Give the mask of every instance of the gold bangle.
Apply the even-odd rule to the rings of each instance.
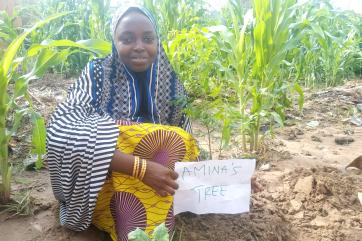
[[[147,167],[147,161],[143,159],[141,159],[142,161],[142,165],[141,172],[139,176],[139,179],[142,181],[145,175]]]
[[[137,167],[135,173],[135,177],[137,178],[138,177],[141,166],[140,167],[141,163],[140,165],[140,159],[141,158],[137,157]]]
[[[134,160],[133,167],[132,176],[134,176],[135,171],[136,159],[134,156]]]
[[[142,167],[140,175],[140,178],[138,179],[143,180],[144,177],[146,172],[147,167],[147,163],[146,160],[142,160]]]
[[[133,177],[137,177],[138,175],[139,170],[140,158],[137,156],[135,156],[134,159],[134,163],[132,175]]]

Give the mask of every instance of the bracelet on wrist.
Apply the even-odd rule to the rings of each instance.
[[[145,175],[147,167],[147,161],[143,159],[141,159],[142,161],[142,165],[140,174],[138,178],[142,181]]]
[[[135,156],[134,159],[134,163],[132,175],[133,177],[137,178],[139,170],[140,158],[137,156]]]
[[[137,178],[142,181],[145,175],[147,168],[147,161],[144,159],[140,159],[140,157],[136,156],[134,158],[134,164],[132,173],[132,177]]]

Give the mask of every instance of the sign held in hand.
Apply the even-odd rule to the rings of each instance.
[[[255,168],[256,159],[239,159],[237,160],[216,160],[196,162],[180,162],[176,163],[175,170],[179,175],[178,181],[179,187],[174,197],[174,214],[189,211],[196,214],[217,213],[232,214],[248,212],[249,208],[251,192],[251,177]]]

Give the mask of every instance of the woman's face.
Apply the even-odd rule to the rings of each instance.
[[[154,28],[149,19],[143,14],[138,12],[132,11],[124,16],[120,21],[117,26],[115,32],[115,36],[114,43],[120,58],[124,64],[134,72],[141,72],[146,70],[152,63],[157,53],[157,36]]]

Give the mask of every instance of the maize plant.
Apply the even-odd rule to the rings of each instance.
[[[160,1],[152,0],[144,0],[144,5],[156,16],[161,35],[164,40],[168,40],[170,36],[169,32],[177,30],[188,30],[197,24],[202,26],[210,23],[206,22],[211,20],[211,16],[207,16],[207,11],[205,7],[206,4],[204,0],[164,0]]]
[[[64,13],[52,16],[43,21],[39,22],[29,29],[24,32],[12,41],[6,49],[0,60],[0,169],[1,173],[0,194],[0,202],[5,203],[10,200],[10,186],[12,170],[8,157],[8,148],[11,138],[16,132],[24,116],[29,116],[34,126],[32,142],[33,146],[32,150],[34,154],[38,154],[38,168],[41,164],[41,156],[45,151],[45,131],[44,120],[33,110],[30,97],[28,93],[28,85],[29,81],[33,80],[44,74],[47,68],[64,60],[64,53],[58,53],[50,49],[43,49],[37,56],[34,66],[31,71],[26,74],[22,75],[18,73],[18,68],[28,56],[21,57],[17,57],[17,53],[21,47],[26,37],[33,31],[51,21],[65,15]],[[22,108],[18,103],[21,98],[28,103],[28,107]]]
[[[298,48],[293,49],[288,55],[286,60],[289,66],[293,66],[295,71],[295,77],[307,86],[316,87],[321,85],[330,86],[334,86],[353,76],[354,66],[361,66],[361,50],[358,45],[361,40],[361,30],[358,25],[362,21],[362,17],[354,13],[333,9],[332,5],[327,0],[315,2],[308,2],[300,6],[295,6],[297,13],[294,23],[290,27],[292,32],[303,32],[303,37],[299,39]]]
[[[94,43],[106,42],[110,40],[109,19],[110,21],[110,0],[93,0],[89,1],[81,0],[68,0],[64,1],[56,0],[40,0],[36,4],[32,3],[28,5],[25,5],[25,10],[22,10],[24,17],[28,20],[25,22],[33,22],[38,21],[39,18],[45,18],[51,15],[61,12],[72,12],[65,16],[56,20],[40,29],[31,33],[27,39],[26,43],[28,44],[39,43],[45,40],[67,40],[75,42],[81,40],[92,39]],[[78,74],[79,72],[94,55],[88,51],[77,51],[72,53],[64,64],[64,66],[57,66],[56,70],[62,73],[64,72],[68,75]]]
[[[253,47],[253,54],[255,58],[251,71],[250,78],[247,78],[247,91],[251,105],[250,110],[248,123],[250,127],[248,134],[250,138],[250,151],[257,150],[259,143],[259,131],[264,121],[276,122],[283,126],[284,114],[284,110],[289,106],[287,94],[289,88],[288,81],[282,78],[280,68],[288,50],[295,47],[295,36],[289,37],[289,26],[291,23],[293,13],[290,8],[295,2],[295,0],[274,0],[268,1],[258,0],[254,0],[253,3],[255,18],[255,25],[253,31],[253,36],[254,40]]]
[[[14,22],[16,17],[10,16],[4,11],[2,12],[0,12],[0,55],[3,55],[4,53],[5,48],[10,44],[11,40],[15,39],[16,38],[18,34],[14,25]]]
[[[260,139],[260,130],[262,126],[267,126],[271,131],[275,122],[283,126],[284,118],[284,111],[291,103],[290,97],[291,93],[296,92],[299,94],[299,105],[302,106],[303,102],[303,92],[299,84],[286,78],[281,70],[282,63],[288,51],[296,47],[296,40],[300,36],[291,36],[289,29],[294,13],[291,7],[295,2],[294,0],[272,0],[268,1],[260,0],[253,0],[253,11],[249,10],[242,19],[239,15],[238,6],[233,5],[229,5],[229,9],[232,23],[232,29],[216,35],[221,49],[226,52],[227,64],[223,67],[231,70],[225,77],[231,81],[230,86],[234,90],[238,100],[238,109],[230,107],[228,113],[229,118],[231,118],[233,123],[239,123],[242,137],[242,150],[252,152],[258,150]]]

